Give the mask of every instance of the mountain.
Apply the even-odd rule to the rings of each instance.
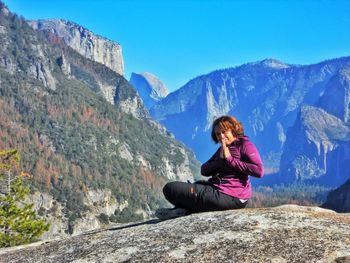
[[[124,65],[122,53],[122,48],[120,44],[97,35],[85,28],[73,22],[60,19],[41,20],[32,20],[27,22],[35,29],[48,31],[62,38],[66,44],[83,56],[106,66],[121,75],[124,75]]]
[[[314,207],[305,207],[288,205],[274,208],[250,209],[193,214],[188,216],[162,222],[155,220],[115,226],[64,239],[59,239],[35,243],[29,245],[2,249],[0,253],[0,262],[53,262],[57,263],[70,262],[345,262],[350,262],[350,219],[348,214],[338,214],[333,211]]]
[[[280,165],[280,173],[281,179],[293,180],[306,180],[320,183],[332,186],[338,186],[344,183],[350,176],[350,169],[348,164],[350,160],[350,139],[349,114],[350,66],[345,64],[329,81],[326,85],[323,93],[315,104],[315,106],[303,106],[293,127],[288,130],[287,137]]]
[[[162,81],[152,74],[147,72],[143,72],[145,73],[136,74],[138,73],[132,73],[130,80],[130,84],[133,85],[138,92],[142,99],[147,109],[149,109],[152,107],[159,101],[167,96],[169,92],[167,88]]]
[[[349,125],[350,119],[350,66],[349,64],[343,68],[330,80],[325,89],[324,93],[316,104],[318,107],[322,108],[331,114],[337,117]]]
[[[279,177],[281,181],[291,182],[298,181],[306,181],[331,186],[338,186],[344,183],[350,176],[350,169],[349,165],[350,157],[350,127],[340,119],[320,108],[313,106],[302,106],[294,126],[289,129],[287,133],[287,138],[281,160]]]
[[[34,29],[43,31],[50,35],[53,42],[59,42],[64,43],[80,54],[84,57],[96,62],[101,63],[120,75],[124,75],[124,64],[122,54],[122,49],[120,44],[97,35],[83,27],[73,22],[55,19],[49,20],[33,20],[28,22]],[[98,85],[100,90],[108,101],[113,104],[115,103],[114,98],[117,97],[116,90],[114,86],[115,80],[109,81],[109,83],[102,83],[98,80],[92,81],[85,76],[84,72],[79,72],[81,79],[94,88]],[[124,103],[124,107],[136,115],[135,108],[140,108],[141,101],[138,96],[131,98]],[[70,57],[68,56],[61,58],[62,67],[66,67],[65,72],[71,74],[71,70],[70,65],[65,62]],[[74,71],[77,68],[73,68]],[[104,81],[106,82],[107,78]]]
[[[274,174],[280,171],[280,162],[287,138],[287,131],[294,125],[301,108],[304,105],[328,104],[328,108],[324,106],[325,110],[330,110],[331,115],[338,114],[344,121],[347,127],[348,102],[347,97],[347,68],[350,63],[350,56],[326,61],[312,65],[289,65],[274,59],[269,59],[252,63],[248,63],[238,67],[219,70],[192,79],[188,83],[159,102],[149,110],[151,115],[161,123],[180,140],[194,150],[198,159],[203,162],[207,160],[215,150],[217,146],[210,142],[210,129],[213,120],[220,115],[231,114],[243,123],[246,133],[257,146],[265,164],[267,174]],[[338,97],[334,97],[332,101],[327,99],[333,93],[334,85],[342,86],[343,101],[337,106]],[[340,107],[332,111],[330,107]]]
[[[22,155],[21,168],[33,176],[29,182],[32,190],[31,198],[39,214],[50,222],[52,227],[44,238],[79,233],[99,227],[108,222],[124,222],[148,217],[152,210],[166,203],[161,192],[162,187],[168,180],[188,180],[199,174],[199,165],[192,152],[182,144],[172,138],[162,126],[150,119],[149,115],[136,91],[124,77],[102,64],[86,58],[67,45],[63,39],[49,31],[36,31],[25,20],[12,13],[0,1],[0,149],[17,148]],[[105,96],[108,89],[113,91],[110,97]]]
[[[336,210],[334,211],[345,213],[349,213],[350,211],[350,179],[338,188],[331,192],[329,194],[326,201],[322,206],[323,207],[329,209]]]

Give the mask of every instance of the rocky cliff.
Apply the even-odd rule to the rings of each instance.
[[[66,239],[59,239],[22,246],[0,250],[0,262],[113,262],[350,262],[350,214],[338,214],[332,211],[313,207],[301,207],[288,205],[282,207],[259,209],[246,209],[235,211],[212,212],[195,214],[184,217],[162,222],[154,220],[126,225],[120,225],[76,236]]]
[[[344,183],[350,176],[350,170],[348,164],[350,160],[350,128],[342,120],[318,107],[310,106],[303,106],[293,127],[288,130],[284,151],[281,158],[280,173],[280,180],[285,182],[304,181],[315,182],[331,186],[338,186]]]
[[[350,168],[348,164],[350,160],[350,128],[348,124],[349,120],[350,82],[350,68],[346,65],[332,77],[326,85],[324,92],[315,104],[317,106],[302,106],[299,114],[294,125],[288,131],[285,145],[280,164],[280,172],[281,180],[294,181],[294,180],[311,181],[332,186],[338,186],[344,183],[350,176]]]
[[[82,82],[92,90],[100,94],[110,103],[119,105],[124,112],[129,113],[140,119],[149,117],[148,111],[144,107],[142,101],[134,89],[121,75],[101,64],[85,58],[86,54],[80,55],[73,49],[67,47],[66,41],[62,41],[63,37],[57,37],[58,31],[45,31],[45,36],[50,43],[42,44],[38,42],[38,37],[25,41],[20,42],[17,38],[11,39],[11,36],[15,33],[19,38],[21,34],[33,35],[25,26],[21,26],[20,32],[13,32],[11,28],[5,26],[5,20],[0,32],[2,45],[1,49],[0,66],[15,78],[18,73],[24,73],[30,78],[38,80],[46,87],[52,90],[56,90],[57,80],[57,76],[54,76],[55,67],[59,66],[61,71],[69,78],[76,79]],[[50,45],[60,49],[59,54],[55,54],[54,58],[48,50]],[[2,19],[11,17],[11,13],[6,14],[8,15],[3,14]],[[77,25],[68,23],[73,28],[79,27]],[[56,20],[51,23],[62,23],[64,22]],[[16,57],[21,57],[19,61],[16,61]],[[12,52],[13,48],[17,50]]]
[[[350,65],[348,65],[343,68],[330,80],[325,89],[324,94],[320,98],[316,105],[322,108],[331,114],[337,117],[346,123],[349,123],[350,119]]]
[[[56,61],[62,72],[68,78],[77,80],[83,83],[93,91],[104,97],[106,101],[113,105],[118,105],[123,112],[132,114],[135,117],[141,119],[150,118],[149,114],[136,90],[130,85],[126,79],[105,66],[99,63],[87,59],[68,47],[63,43],[56,43],[57,39],[50,33],[45,35],[50,42],[55,46],[59,46],[61,50],[61,55],[56,60]]]
[[[141,118],[148,117],[148,113],[145,109],[140,97],[136,96],[135,89],[128,87],[130,85],[120,77],[124,72],[123,60],[121,46],[117,43],[99,36],[79,25],[72,22],[61,20],[36,20],[38,21],[27,21],[34,29],[43,31],[53,44],[63,44],[68,46],[84,57],[98,63],[93,63],[80,58],[73,52],[65,47],[63,55],[57,59],[62,71],[68,76],[76,78],[83,82],[92,89],[101,93],[110,104],[119,104],[124,111],[132,114],[136,117]],[[46,70],[47,75],[46,79],[40,76],[38,76],[47,82],[53,79],[49,74],[51,72]],[[107,73],[102,65],[107,67],[117,74]],[[41,63],[37,63],[36,68],[40,68]],[[5,60],[2,64],[9,64]],[[104,73],[102,77],[100,72]]]
[[[130,84],[133,85],[138,92],[142,99],[147,109],[149,109],[155,105],[155,103],[159,101],[168,95],[168,93],[169,93],[167,88],[162,81],[152,74],[147,72],[143,72],[145,73],[136,74],[138,73],[132,73],[130,80]]]
[[[108,67],[120,75],[124,75],[124,65],[122,53],[122,48],[120,44],[97,35],[85,28],[73,22],[59,19],[51,19],[49,20],[33,20],[28,22],[34,29],[41,30],[47,30],[62,38],[66,44],[85,57],[102,64]]]
[[[110,189],[89,189],[83,193],[82,205],[88,207],[88,210],[84,212],[73,222],[68,219],[65,213],[66,208],[62,202],[58,202],[51,194],[47,193],[34,192],[28,196],[28,201],[34,205],[34,209],[38,212],[39,216],[45,219],[50,225],[50,229],[39,238],[42,240],[57,238],[65,238],[72,235],[82,234],[82,233],[103,227],[109,223],[109,218],[111,218],[125,209],[128,209],[129,204],[127,200],[121,201],[117,200],[115,194],[114,196]],[[149,208],[144,210],[139,210],[138,213],[144,218],[149,218],[151,214]]]

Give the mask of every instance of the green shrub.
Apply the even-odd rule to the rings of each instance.
[[[6,247],[29,243],[35,240],[49,229],[49,224],[46,224],[44,220],[38,218],[32,204],[25,202],[25,198],[30,191],[29,187],[25,185],[21,176],[11,176],[11,170],[19,166],[20,156],[17,150],[6,150],[4,151],[0,151],[0,180],[2,177],[1,186],[3,191],[0,197],[0,247]]]
[[[0,227],[1,231],[0,236],[0,247],[6,247],[30,243],[40,237],[43,233],[49,229],[49,224],[45,224],[44,220],[38,218],[33,208],[33,204],[24,203],[24,200],[29,191],[29,188],[23,184],[22,178],[16,177],[11,186],[11,191],[6,195],[0,197]]]

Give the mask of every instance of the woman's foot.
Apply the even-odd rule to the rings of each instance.
[[[166,220],[178,217],[184,216],[189,214],[186,209],[180,208],[176,208],[177,207],[173,208],[161,208],[155,211],[155,216],[161,220]]]

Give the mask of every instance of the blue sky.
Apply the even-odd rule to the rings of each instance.
[[[268,58],[274,58],[290,64],[312,64],[328,59],[350,55],[350,0],[244,0],[240,1],[230,0],[112,0],[2,0],[11,11],[30,19],[60,18],[73,21],[102,36],[122,44],[125,69],[125,77],[129,80],[131,72],[150,72],[160,78],[171,91],[178,89],[192,78],[219,69],[235,66]]]

